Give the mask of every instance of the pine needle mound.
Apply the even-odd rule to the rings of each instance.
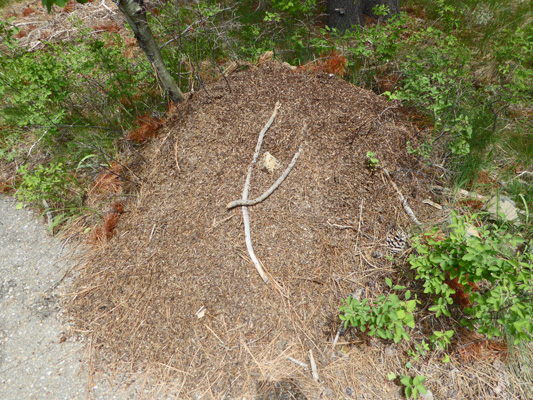
[[[406,141],[416,141],[416,131],[390,102],[327,73],[310,74],[294,71],[274,61],[238,72],[189,97],[152,142],[144,150],[145,163],[139,173],[143,182],[132,201],[126,202],[116,237],[92,252],[77,279],[68,307],[77,329],[87,333],[101,357],[151,369],[153,375],[174,380],[179,399],[203,393],[208,398],[255,396],[265,382],[290,380],[309,396],[326,387],[341,396],[360,374],[374,383],[352,389],[371,394],[371,398],[388,398],[400,388],[384,384],[387,370],[377,366],[379,356],[364,355],[365,347],[351,349],[355,356],[338,359],[342,345],[331,348],[338,324],[337,313],[342,299],[361,287],[365,298],[383,292],[385,277],[394,273],[387,258],[371,258],[371,249],[382,246],[391,230],[411,225],[390,182],[378,171],[369,170],[366,153],[371,150],[387,170],[421,222],[427,221],[429,212],[422,204],[429,179],[406,150]],[[260,155],[268,152],[280,162],[281,167],[269,174],[258,164],[253,169],[249,198],[258,197],[278,179],[302,144],[302,153],[287,178],[264,202],[249,208],[252,240],[257,256],[272,279],[270,286],[264,283],[251,262],[246,249],[241,208],[226,210],[227,203],[241,198],[247,171],[261,130],[269,118],[278,100],[282,105],[275,120],[265,137]],[[313,351],[324,386],[315,382],[310,371],[289,358],[309,364],[309,350]]]

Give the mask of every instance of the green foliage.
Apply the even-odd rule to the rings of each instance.
[[[88,29],[78,22],[79,37],[67,43],[48,43],[39,51],[29,52],[19,46],[14,38],[17,30],[8,22],[0,22],[0,98],[0,124],[3,130],[0,142],[0,158],[7,162],[14,161],[26,163],[25,154],[31,155],[26,149],[22,155],[23,143],[31,140],[33,154],[44,154],[52,162],[47,166],[40,165],[31,171],[24,165],[17,170],[23,181],[17,189],[18,200],[46,209],[47,215],[53,215],[52,226],[62,223],[74,216],[87,211],[82,203],[87,189],[81,183],[92,177],[102,164],[115,158],[116,144],[123,131],[133,126],[136,116],[145,114],[167,105],[159,97],[152,67],[143,58],[137,59],[125,57],[126,46],[118,35],[106,34],[99,38],[89,34]],[[78,172],[74,169],[83,159],[86,167]]]
[[[376,336],[384,339],[393,340],[396,344],[403,339],[409,341],[410,337],[405,327],[414,328],[414,319],[413,312],[418,302],[417,298],[410,300],[411,295],[410,291],[405,291],[405,300],[400,300],[396,294],[382,295],[378,297],[376,301],[369,301],[369,299],[365,299],[361,302],[355,298],[347,297],[345,304],[340,307],[340,319],[345,322],[345,327],[356,327],[370,336]],[[387,277],[387,284],[392,288],[392,282]],[[396,286],[392,289],[398,290],[405,289],[400,286]]]
[[[415,360],[413,361],[417,361],[421,358],[419,357],[424,357],[430,349],[430,347],[428,343],[424,340],[423,339],[420,343],[416,343],[415,346],[415,350],[408,350],[407,354]]]
[[[409,259],[411,266],[416,272],[416,279],[424,280],[424,292],[434,296],[433,306],[428,309],[438,316],[450,316],[450,307],[453,303],[452,295],[456,292],[444,281],[456,279],[470,299],[470,306],[464,308],[461,324],[489,337],[501,337],[505,332],[516,342],[532,340],[533,324],[531,318],[533,314],[532,273],[533,254],[527,250],[519,251],[517,245],[522,244],[525,240],[506,232],[496,225],[476,228],[479,236],[467,233],[467,226],[474,226],[478,216],[467,217],[454,214],[449,234],[443,239],[436,236],[436,231],[414,239],[414,246],[418,254],[411,255]],[[434,340],[442,347],[449,342],[446,333],[440,334],[434,333]],[[474,292],[471,286],[481,283],[485,288]],[[533,241],[527,245],[533,247]]]
[[[427,390],[424,385],[426,378],[421,375],[416,376],[413,378],[406,375],[400,376],[400,381],[405,388],[405,394],[407,398],[411,398],[417,399],[419,394],[426,394]]]
[[[376,158],[374,152],[368,151],[366,155],[367,159],[367,164],[368,168],[372,171],[374,171],[380,166],[379,163],[379,159]]]
[[[0,57],[0,95],[4,98],[0,110],[0,123],[9,127],[24,127],[33,129],[36,135],[52,154],[70,158],[73,165],[91,151],[109,152],[123,127],[131,126],[136,116],[156,107],[154,98],[150,99],[149,92],[156,94],[152,68],[145,62],[124,57],[125,45],[117,35],[109,35],[103,39],[94,39],[89,35],[83,36],[74,43],[49,44],[40,52],[27,52],[13,43],[8,27],[4,24],[4,35],[0,36],[8,48],[4,57]],[[99,133],[93,134],[95,126]]]
[[[381,4],[374,6],[373,9],[372,8],[374,15],[379,16],[385,17],[389,15],[390,13],[390,7],[386,4]]]
[[[60,204],[65,207],[66,192],[75,194],[69,197],[68,207],[81,206],[81,186],[75,176],[69,172],[65,165],[61,163],[52,163],[46,167],[39,165],[31,171],[24,165],[19,167],[18,172],[22,179],[22,183],[18,186],[16,194],[17,198],[21,202],[31,203],[40,207],[42,206],[42,201],[52,204]],[[19,202],[18,209],[23,205]]]
[[[447,346],[451,344],[451,338],[454,334],[454,330],[449,330],[444,332],[440,331],[434,331],[433,335],[430,336],[429,339],[432,343],[438,346],[441,350],[445,351],[447,347]]]
[[[419,394],[426,394],[427,390],[424,384],[426,379],[424,376],[420,375],[415,376],[414,378],[408,375],[402,375],[398,378],[400,379],[400,383],[404,386],[404,390],[406,398],[410,398],[417,399]],[[387,375],[389,381],[396,380],[398,377],[392,372]]]
[[[157,13],[148,14],[148,20],[154,34],[162,44],[162,55],[165,60],[167,67],[173,74],[179,87],[185,92],[193,89],[197,90],[214,78],[216,74],[221,72],[219,65],[222,60],[229,57],[236,59],[239,45],[231,40],[230,36],[234,31],[233,10],[229,7],[224,7],[218,2],[211,0],[207,0],[199,2],[165,2],[158,5]],[[243,31],[248,28],[239,26],[239,31]],[[260,34],[259,29],[249,34]]]
[[[52,7],[54,4],[62,8],[66,5],[68,0],[42,0],[42,5],[46,7],[49,13],[51,12]],[[75,0],[79,3],[83,4],[87,3],[88,0]]]
[[[274,9],[284,12],[296,18],[300,18],[304,16],[308,15],[313,12],[316,7],[316,0],[270,0]]]

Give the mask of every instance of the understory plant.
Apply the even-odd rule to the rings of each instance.
[[[392,293],[388,295],[380,295],[376,300],[372,301],[365,299],[361,301],[351,296],[347,298],[345,304],[340,307],[340,319],[345,322],[345,329],[349,326],[359,328],[362,332],[366,332],[370,336],[376,336],[380,338],[392,340],[397,343],[403,339],[407,341],[411,339],[405,327],[414,328],[415,324],[413,313],[418,302],[417,298],[411,299],[411,291],[406,291],[404,295],[405,300],[401,300],[396,294]],[[400,286],[393,286],[391,281],[388,277],[386,282],[389,287],[395,290],[402,290],[406,287]]]
[[[426,394],[427,390],[424,384],[426,379],[423,375],[417,375],[413,377],[409,375],[405,374],[398,377],[395,373],[392,372],[387,375],[388,380],[391,381],[399,379],[402,386],[404,386],[404,392],[407,399],[411,398],[417,399],[419,394]],[[406,365],[406,370],[412,367],[411,363],[408,362]]]
[[[455,299],[463,299],[460,320],[461,324],[490,338],[508,335],[516,343],[533,340],[533,265],[532,240],[526,246],[524,239],[510,233],[496,224],[487,225],[480,223],[480,215],[460,216],[454,212],[448,234],[440,234],[437,230],[414,239],[415,252],[409,257],[410,266],[416,273],[416,280],[423,280],[424,292],[433,297],[433,304],[429,309],[438,317],[442,315],[451,317],[450,311]]]
[[[515,343],[533,340],[533,240],[528,243],[522,238],[507,232],[503,227],[495,224],[482,225],[479,215],[463,216],[453,213],[448,235],[436,229],[412,239],[414,251],[408,260],[417,280],[423,281],[424,291],[432,302],[428,309],[436,317],[452,317],[452,310],[459,313],[460,324],[489,338],[507,336]],[[376,300],[348,298],[340,308],[340,319],[345,322],[345,327],[355,327],[371,336],[392,340],[397,343],[402,340],[411,340],[407,330],[415,326],[414,312],[421,301],[416,297],[410,301],[411,292],[407,290],[403,301],[394,293],[379,296]],[[436,331],[426,339],[444,351],[451,342],[454,330]],[[412,356],[424,355],[429,348],[424,340]],[[387,278],[386,284],[393,290],[402,291],[405,287],[397,285],[393,287],[391,281]]]

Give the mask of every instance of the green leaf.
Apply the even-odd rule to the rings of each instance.
[[[397,377],[395,373],[391,372],[390,371],[387,375],[388,380],[391,381],[396,379]]]
[[[418,375],[420,376],[416,376],[413,380],[413,385],[417,386],[422,384],[424,383],[426,378],[424,376]]]
[[[23,208],[24,204],[23,202],[19,202],[19,204],[18,202],[15,208],[18,210]]]
[[[385,281],[387,285],[388,286],[390,287],[388,288],[392,288],[392,282],[390,278],[386,278]],[[370,153],[372,152],[368,152],[367,155],[367,157],[369,153]],[[373,157],[373,152],[372,155]]]

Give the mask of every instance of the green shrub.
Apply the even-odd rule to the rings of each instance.
[[[385,339],[393,340],[396,344],[403,339],[409,341],[410,337],[405,327],[414,328],[415,324],[414,319],[413,312],[418,302],[417,298],[410,300],[411,295],[410,291],[405,291],[405,301],[400,300],[396,294],[382,295],[378,297],[374,302],[366,298],[361,302],[355,298],[349,296],[346,300],[346,304],[340,307],[340,319],[345,322],[345,327],[356,327],[370,336],[375,336]],[[392,282],[387,277],[387,284],[392,288]],[[392,289],[398,290],[404,289],[404,287],[396,286]]]
[[[462,311],[461,324],[490,338],[509,335],[515,343],[532,340],[533,326],[533,293],[532,289],[533,277],[532,271],[533,255],[529,250],[533,245],[533,240],[522,250],[518,250],[518,245],[523,244],[525,240],[506,232],[496,225],[482,226],[475,228],[479,235],[467,233],[467,227],[475,226],[478,216],[467,217],[454,214],[450,233],[442,238],[435,232],[414,239],[414,246],[417,251],[408,258],[412,269],[416,271],[416,279],[424,281],[424,292],[433,297],[433,305],[428,309],[438,316],[451,316],[450,310],[455,292],[445,281],[457,279],[470,303]],[[480,285],[479,291],[472,289]]]

